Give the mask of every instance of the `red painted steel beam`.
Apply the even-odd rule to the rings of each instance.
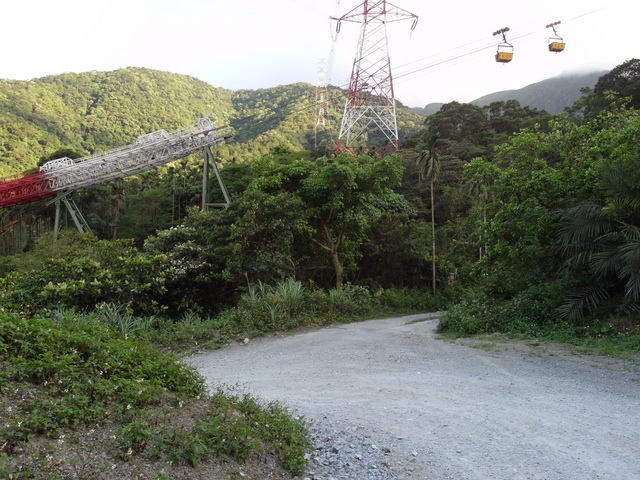
[[[55,196],[56,192],[51,189],[47,178],[43,172],[36,170],[0,180],[0,208],[22,204],[49,197]]]

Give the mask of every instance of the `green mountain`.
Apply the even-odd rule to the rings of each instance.
[[[444,104],[445,103],[441,103],[435,102],[437,103],[433,103],[427,104],[424,108],[414,107],[413,109],[415,112],[423,116],[429,116],[434,114],[437,113]]]
[[[519,89],[496,92],[477,99],[469,103],[480,106],[484,106],[496,101],[517,100],[521,105],[546,111],[551,114],[557,114],[562,112],[565,106],[570,106],[582,96],[581,89],[585,87],[593,87],[601,76],[608,71],[599,71],[585,74],[565,75],[544,80]]]
[[[327,127],[316,127],[316,88],[310,84],[300,83],[266,89],[233,91],[214,87],[193,77],[141,68],[127,68],[109,72],[68,73],[26,81],[0,80],[0,177],[35,168],[40,158],[50,155],[58,149],[67,148],[89,154],[133,143],[139,135],[161,129],[172,130],[189,124],[207,114],[220,125],[232,125],[238,134],[234,140],[215,149],[222,163],[234,159],[242,161],[263,154],[280,145],[300,150],[321,147],[332,148],[339,131],[339,113],[344,103],[344,91],[334,87],[328,90]],[[422,116],[401,105],[398,109],[398,125],[401,136],[415,133],[422,125]]]

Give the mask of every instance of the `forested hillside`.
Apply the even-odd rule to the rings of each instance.
[[[216,150],[223,163],[232,159],[246,160],[267,152],[276,145],[285,145],[295,149],[309,149],[335,140],[339,130],[339,119],[334,112],[342,110],[345,93],[338,89],[330,89],[328,126],[320,131],[316,129],[316,87],[302,83],[260,90],[233,91],[214,87],[193,77],[141,68],[127,68],[110,72],[91,72],[50,76],[30,81],[0,80],[0,177],[34,168],[39,160],[60,149],[71,149],[84,155],[132,143],[139,135],[161,129],[172,130],[191,123],[197,118],[208,114],[221,125],[229,124],[236,129],[238,139]],[[408,109],[399,108],[399,129],[404,134],[414,134],[421,125],[421,117]]]
[[[2,174],[21,172],[34,167],[39,159],[61,148],[72,148],[84,154],[88,154],[130,143],[140,135],[163,128],[169,130],[191,123],[196,118],[209,113],[223,125],[231,118],[233,92],[214,88],[197,79],[144,69],[129,68],[112,72],[92,72],[51,76],[29,81],[0,81],[0,127]]]

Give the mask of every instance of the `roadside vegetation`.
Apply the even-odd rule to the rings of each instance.
[[[495,333],[588,346],[610,356],[640,352],[640,114],[638,110],[640,61],[634,59],[613,70],[562,115],[555,116],[508,101],[482,107],[452,102],[427,118],[420,134],[407,136],[399,152],[381,158],[372,150],[358,156],[295,150],[284,142],[248,162],[229,161],[221,171],[233,200],[228,209],[200,211],[197,191],[201,172],[187,159],[160,171],[78,192],[76,200],[100,235],[65,230],[54,239],[53,234],[0,236],[0,247],[13,250],[0,258],[0,478],[184,478],[197,471],[207,478],[287,478],[303,473],[312,448],[305,419],[294,417],[278,404],[269,404],[225,386],[206,386],[199,375],[180,361],[180,356],[262,336],[351,321],[430,311],[445,311],[437,331],[454,337]],[[38,217],[22,229],[38,230],[52,212],[43,205]],[[149,226],[157,212],[162,212],[162,228]],[[24,205],[12,213],[22,217]]]
[[[250,460],[274,470],[277,478],[303,473],[311,447],[304,419],[294,418],[278,403],[264,404],[249,395],[219,388],[210,393],[197,372],[179,361],[178,357],[158,351],[147,339],[150,323],[128,322],[126,327],[101,313],[80,315],[64,310],[55,310],[47,315],[28,318],[8,312],[0,312],[0,399],[3,405],[0,415],[0,477],[8,479],[31,478],[173,478],[184,467],[208,469],[210,464],[224,464],[216,478],[230,478]]]
[[[178,360],[183,355],[263,335],[387,315],[437,309],[447,300],[409,289],[390,289],[371,292],[366,288],[347,285],[341,290],[305,289],[300,282],[289,279],[272,286],[260,282],[243,293],[236,306],[207,318],[189,311],[174,319],[157,315],[136,315],[123,304],[99,303],[92,311],[53,306],[26,314],[3,309],[0,315],[0,401],[3,405],[0,422],[0,478],[14,479],[93,478],[179,478],[189,471],[219,479],[252,478],[290,478],[304,472],[312,450],[308,421],[291,415],[285,407],[275,402],[267,403],[227,385],[207,388],[199,374]]]
[[[435,309],[443,299],[435,300],[428,294],[399,289],[375,292],[349,286],[338,292],[306,291],[298,281],[288,280],[273,287],[260,283],[243,295],[236,307],[208,319],[188,311],[176,320],[153,316],[135,316],[122,306],[104,302],[85,314],[63,306],[28,316],[4,311],[0,315],[0,349],[2,353],[0,399],[5,406],[0,433],[0,473],[3,478],[97,478],[106,471],[147,474],[162,468],[167,477],[184,467],[201,468],[209,463],[226,465],[220,474],[233,478],[235,472],[256,470],[251,461],[281,468],[281,473],[271,471],[268,475],[296,475],[304,472],[311,449],[306,420],[293,417],[278,403],[264,404],[249,395],[220,387],[208,393],[201,377],[169,352],[190,353],[266,334],[385,315]]]

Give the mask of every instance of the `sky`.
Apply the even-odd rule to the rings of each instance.
[[[3,8],[3,25],[0,31],[0,79],[25,80],[69,72],[108,71],[129,67],[142,67],[193,76],[213,86],[234,90],[267,88],[301,82],[318,85],[323,77],[332,85],[347,87],[361,24],[343,21],[338,35],[331,17],[339,17],[364,4],[363,0],[204,0],[14,0]],[[443,2],[419,0],[395,0],[389,3],[420,17],[413,32],[410,19],[387,24],[387,37],[396,99],[409,107],[421,107],[433,102],[467,102],[496,91],[517,89],[550,77],[610,69],[630,59],[640,57],[639,29],[640,4],[639,0],[520,0],[513,2],[486,0],[451,0]],[[507,27],[506,39],[514,46],[514,60],[506,65],[495,62],[494,57],[500,38],[492,33]],[[549,53],[546,40],[554,33],[546,25],[559,21],[557,32],[567,44],[563,53]],[[328,62],[332,58],[332,70],[319,74],[321,62]]]

